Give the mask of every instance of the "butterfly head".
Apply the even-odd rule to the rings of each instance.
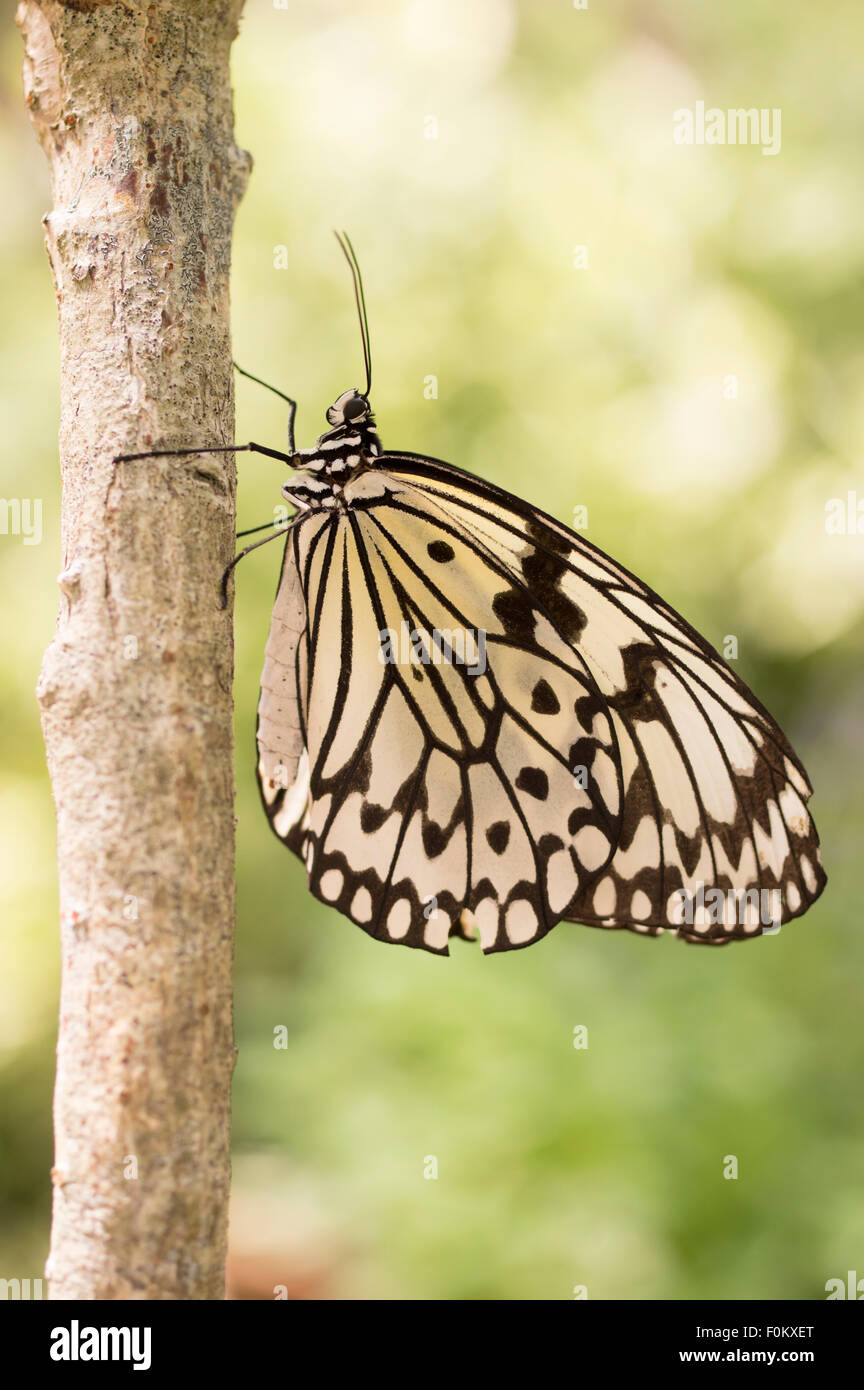
[[[371,408],[367,396],[354,389],[342,393],[328,409],[326,415],[329,424],[335,428],[346,426],[353,427],[368,424],[371,420]]]
[[[331,428],[320,436],[312,449],[297,451],[295,465],[324,471],[333,480],[341,484],[355,468],[368,465],[381,454],[381,444],[367,394],[354,389],[342,393],[326,412],[327,421]]]

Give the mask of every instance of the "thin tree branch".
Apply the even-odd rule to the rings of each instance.
[[[54,1220],[48,1274],[54,1299],[211,1299],[223,1297],[229,1160],[229,1094],[234,1055],[231,1007],[233,908],[232,627],[220,603],[220,579],[234,552],[234,464],[232,454],[112,465],[117,454],[234,438],[228,282],[233,216],[248,177],[249,159],[234,144],[228,61],[243,0],[24,0],[17,15],[25,39],[25,98],[51,170],[53,207],[43,220],[59,305],[63,570],[57,632],[46,653],[38,691],[57,814],[63,969],[55,1108]]]

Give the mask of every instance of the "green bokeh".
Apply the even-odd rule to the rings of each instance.
[[[823,1298],[826,1279],[864,1268],[860,888],[864,536],[826,533],[825,503],[864,486],[860,460],[864,417],[861,17],[855,4],[733,0],[723,6],[627,3],[373,3],[250,0],[234,55],[238,139],[256,161],[237,225],[233,279],[234,352],[241,364],[299,397],[298,443],[313,443],[330,400],[363,377],[349,282],[330,229],[348,227],[363,265],[373,342],[376,408],[384,444],[441,456],[519,492],[566,521],[586,505],[590,538],[648,581],[716,643],[738,637],[737,668],[783,724],[809,770],[830,884],[822,902],[778,935],[718,952],[564,925],[531,950],[488,959],[458,942],[449,961],[377,944],[307,895],[302,869],[267,830],[254,783],[254,708],[278,564],[277,545],[244,562],[237,581],[238,902],[233,1247],[259,1297],[281,1282],[298,1298],[570,1298],[579,1284],[594,1298]],[[52,1068],[58,977],[53,814],[32,688],[54,621],[59,567],[56,327],[39,220],[48,205],[47,173],[20,100],[20,41],[10,22],[2,33],[0,164],[0,386],[4,495],[44,499],[42,545],[0,535],[3,907],[0,946],[0,1277],[39,1275],[47,1246]],[[675,145],[673,111],[705,105],[782,109],[782,148]],[[273,396],[239,382],[237,436],[281,444],[286,418]],[[268,519],[282,478],[270,461],[240,459],[240,526]],[[724,1156],[738,1156],[739,1179],[723,1179]],[[575,1026],[588,1026],[588,1050],[573,1048]]]

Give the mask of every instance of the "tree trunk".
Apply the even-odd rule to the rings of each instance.
[[[117,453],[232,440],[233,412],[228,283],[233,215],[248,176],[249,159],[234,146],[228,57],[243,0],[24,0],[17,15],[25,39],[25,98],[52,171],[53,210],[43,219],[57,294],[60,336],[63,571],[57,632],[46,653],[38,691],[57,815],[63,969],[55,1105],[56,1146],[52,1243],[47,1269],[53,1299],[216,1299],[224,1297],[231,1075],[234,1057],[231,1004],[233,904],[232,613],[220,609],[220,577],[234,550],[234,468],[231,454],[112,463]]]

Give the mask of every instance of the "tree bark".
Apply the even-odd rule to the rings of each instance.
[[[231,1075],[234,1058],[231,1001],[233,910],[232,624],[220,605],[220,577],[234,550],[234,470],[232,454],[112,463],[118,453],[233,440],[233,406],[228,291],[232,223],[251,162],[234,144],[228,60],[243,0],[25,0],[17,11],[25,42],[25,97],[51,169],[53,208],[43,220],[57,295],[60,341],[63,571],[57,632],[46,652],[38,692],[57,816],[63,970],[55,1104],[56,1145],[52,1242],[47,1271],[53,1299],[216,1299],[224,1297]]]

